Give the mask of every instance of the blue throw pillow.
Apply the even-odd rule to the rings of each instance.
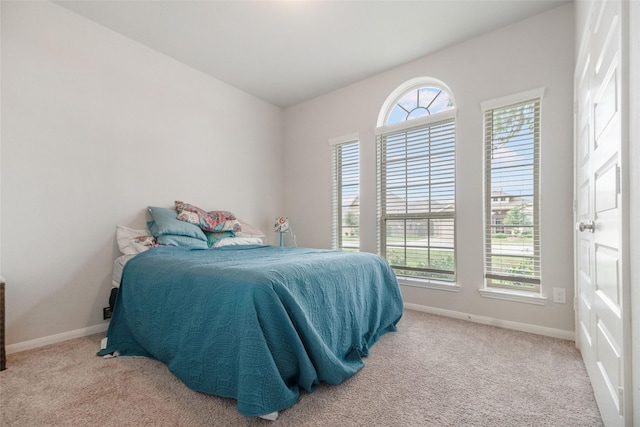
[[[149,211],[154,222],[148,226],[152,234],[157,238],[162,235],[185,236],[204,241],[206,246],[207,238],[199,226],[183,221],[177,219],[177,212],[175,209],[169,208],[154,207],[150,206]]]
[[[174,235],[170,235],[161,235],[156,238],[159,245],[177,246],[193,248],[202,249],[207,249],[209,248],[208,244],[206,240],[205,241],[191,237],[186,236]]]

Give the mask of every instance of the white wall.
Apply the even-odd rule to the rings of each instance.
[[[102,27],[49,2],[2,2],[2,100],[1,211],[2,273],[7,280],[6,299],[6,341],[9,345],[102,324],[102,307],[107,305],[113,259],[118,255],[114,232],[117,224],[144,227],[146,205],[171,206],[176,198],[209,209],[226,209],[268,231],[274,217],[281,214],[283,111]]]
[[[572,196],[572,134],[573,124],[572,91],[574,31],[573,5],[569,4],[505,28],[457,45],[299,105],[288,108],[285,112],[285,187],[286,193],[285,210],[297,232],[299,245],[329,248],[331,244],[331,188],[329,139],[356,132],[361,136],[361,248],[376,253],[376,185],[374,128],[382,104],[394,89],[409,79],[424,76],[437,78],[449,86],[457,103],[457,257],[459,293],[402,286],[405,302],[499,321],[521,323],[559,331],[561,336],[572,336],[574,329],[573,299]],[[539,87],[547,88],[542,103],[541,185],[542,189],[542,278],[543,294],[549,297],[549,302],[543,306],[482,298],[477,290],[483,285],[482,184],[483,151],[481,102]],[[552,303],[551,296],[553,287],[566,289],[567,304]]]
[[[387,96],[402,82],[422,75],[441,79],[451,88],[458,104],[458,243],[459,293],[403,287],[406,302],[470,315],[573,332],[572,219],[572,116],[573,8],[570,4],[501,30],[452,47],[287,110],[284,115],[281,110],[48,2],[1,2],[2,29],[0,199],[0,271],[7,279],[7,344],[12,344],[102,324],[101,308],[106,305],[113,259],[118,255],[114,239],[115,224],[144,226],[144,208],[150,204],[169,206],[177,198],[211,209],[230,209],[269,232],[274,216],[288,214],[301,246],[331,247],[330,138],[359,131],[362,143],[361,238],[363,249],[376,253],[375,151],[374,130],[379,110]],[[548,297],[552,287],[566,288],[568,303],[539,306],[481,298],[478,291],[482,284],[482,127],[480,102],[537,87],[545,87],[542,154],[543,286]]]

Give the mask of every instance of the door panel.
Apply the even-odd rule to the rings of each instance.
[[[578,298],[580,303],[579,302],[578,310],[582,315],[579,321],[579,328],[578,332],[580,343],[586,347],[584,348],[592,348],[592,340],[591,333],[593,329],[591,322],[591,300],[585,293],[581,293]]]
[[[619,406],[618,389],[620,385],[619,376],[621,369],[621,358],[620,353],[617,349],[615,342],[610,335],[603,322],[598,322],[597,334],[597,353],[598,367],[601,375],[606,385],[608,397]]]
[[[617,166],[615,162],[611,162],[595,174],[595,213],[598,218],[602,218],[605,212],[617,208]]]
[[[596,280],[596,292],[601,292],[600,298],[607,298],[616,311],[620,312],[619,278],[618,273],[619,269],[618,254],[617,250],[603,246],[597,245],[595,250]]]
[[[604,90],[600,93],[600,97],[596,99],[594,107],[594,119],[596,142],[596,146],[600,145],[600,140],[599,138],[606,127],[616,115],[617,111],[617,104],[616,91],[617,86],[616,73],[617,69],[615,67],[605,83]]]

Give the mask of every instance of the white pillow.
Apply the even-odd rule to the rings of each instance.
[[[222,239],[221,239],[215,243],[213,247],[219,247],[231,245],[263,245],[262,238],[256,237],[227,237]]]
[[[264,238],[266,234],[256,227],[252,225],[247,223],[242,219],[238,219],[241,226],[241,230],[234,233],[236,237],[251,237]]]
[[[119,225],[117,227],[117,242],[120,250],[124,255],[137,254],[146,251],[153,245],[152,243],[153,237],[148,229],[134,229]]]

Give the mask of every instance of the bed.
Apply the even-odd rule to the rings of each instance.
[[[319,383],[338,384],[361,370],[371,347],[385,332],[395,331],[402,314],[403,305],[396,277],[385,260],[374,254],[247,244],[207,249],[183,247],[154,247],[130,258],[124,267],[105,346],[99,355],[143,356],[163,361],[170,371],[193,390],[237,400],[237,411],[246,416],[262,416],[286,409],[298,402],[300,390],[312,392]]]

